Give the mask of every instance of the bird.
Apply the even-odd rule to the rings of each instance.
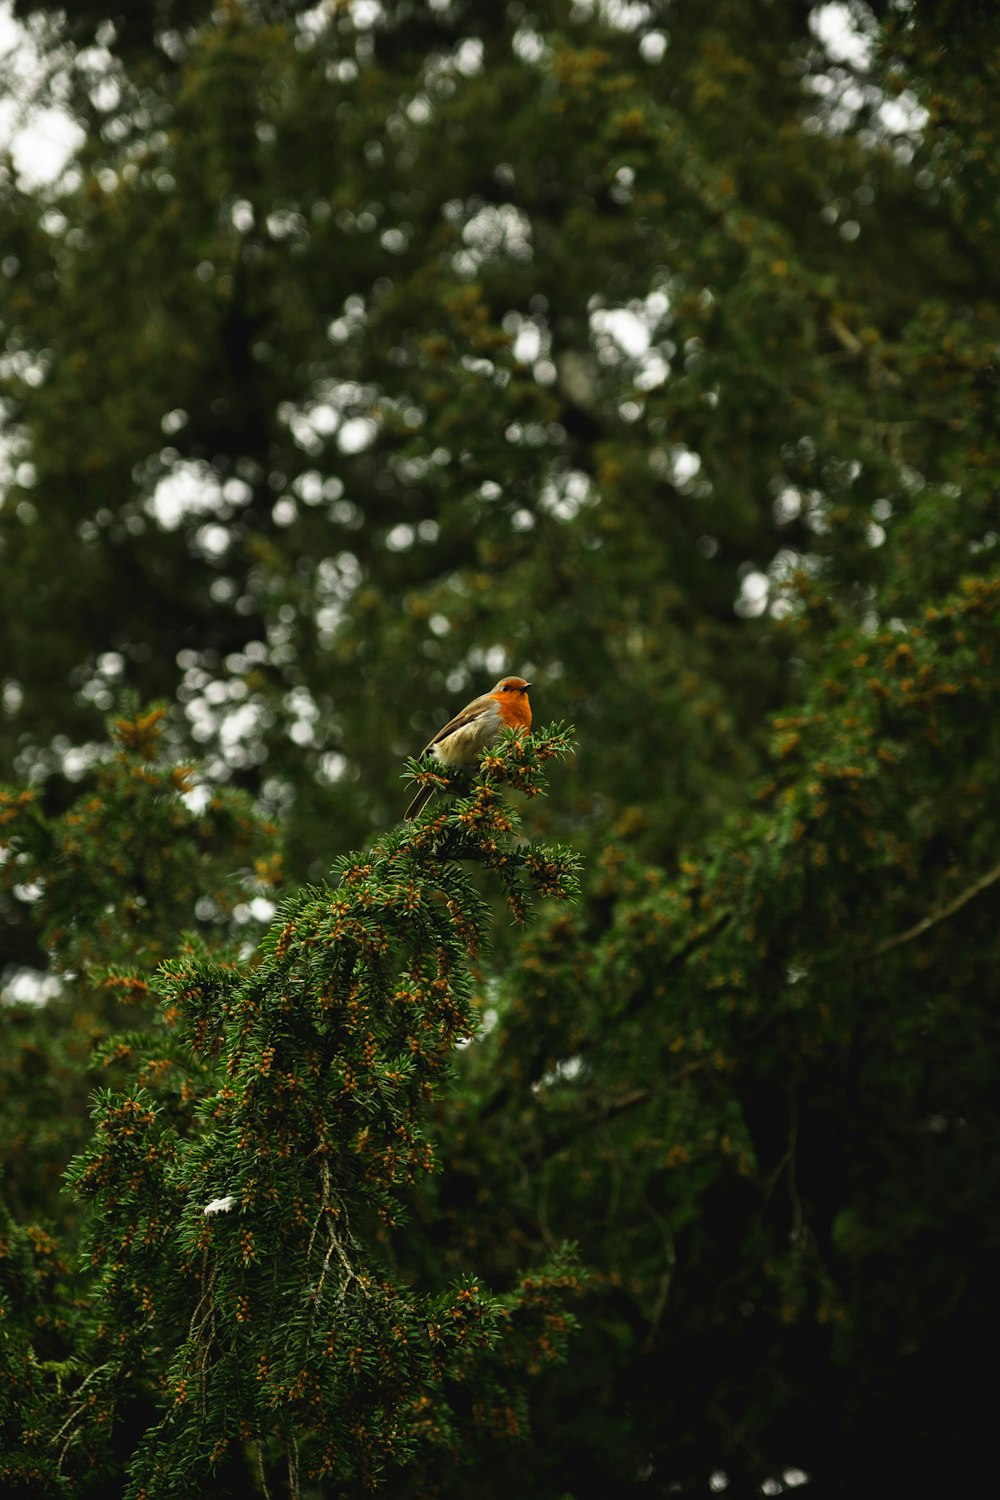
[[[532,713],[528,695],[531,683],[519,676],[507,676],[502,678],[486,693],[472,700],[434,736],[421,753],[420,758],[430,753],[448,769],[473,770],[478,766],[486,749],[497,742],[506,728],[514,728],[526,732],[531,728]],[[434,786],[424,786],[417,791],[404,815],[404,821],[412,820],[421,812],[435,790]]]

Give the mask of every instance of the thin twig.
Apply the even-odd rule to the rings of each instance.
[[[861,963],[870,961],[921,936],[932,927],[948,919],[977,895],[1000,879],[1000,862],[944,906],[930,913],[905,931],[884,940],[855,961]]]
[[[272,1500],[266,1478],[263,1454],[263,1440],[259,1439],[256,1445],[258,1469],[264,1500]]]
[[[858,337],[836,315],[831,314],[828,320],[828,326],[842,347],[852,355],[859,355],[866,352],[866,347]],[[887,367],[871,353],[870,362],[872,369],[876,370],[885,383],[897,388],[903,385],[902,379],[897,372]]]
[[[537,1212],[537,1222],[545,1244],[551,1254],[557,1247],[557,1243],[552,1235],[548,1219],[549,1169],[550,1163],[546,1162],[541,1174],[541,1180]]]
[[[570,1126],[550,1137],[544,1146],[544,1156],[551,1156],[563,1148],[569,1141],[577,1139],[582,1132],[606,1124],[615,1117],[627,1112],[648,1100],[653,1094],[652,1088],[641,1085],[613,1099],[604,1099],[593,1112],[581,1119],[573,1121]],[[713,1060],[712,1054],[706,1054],[669,1073],[660,1082],[660,1089],[667,1090],[708,1066]]]
[[[299,1500],[300,1495],[299,1466],[299,1457],[298,1444],[294,1436],[290,1436],[287,1446],[287,1455],[289,1479],[289,1492],[290,1500]]]
[[[306,1252],[307,1262],[311,1257],[313,1247],[319,1227],[325,1216],[330,1202],[330,1175],[328,1163],[324,1155],[321,1159],[321,1170],[322,1192],[319,1209],[312,1230]]]
[[[792,1219],[790,1241],[797,1255],[802,1250],[804,1236],[804,1213],[797,1185],[798,1108],[797,1092],[793,1086],[789,1102],[788,1140],[787,1155],[787,1180]]]
[[[83,1409],[83,1405],[78,1403],[50,1440],[50,1444],[55,1444],[67,1427],[79,1416]],[[98,1375],[110,1367],[113,1362],[109,1360],[92,1370],[81,1383],[74,1394],[74,1398],[78,1398],[87,1385]]]
[[[673,1234],[669,1221],[654,1208],[647,1196],[643,1195],[641,1202],[643,1208],[659,1229],[663,1240],[665,1266],[650,1315],[650,1321],[645,1343],[647,1349],[651,1349],[659,1328],[666,1305],[676,1268],[676,1248]]]

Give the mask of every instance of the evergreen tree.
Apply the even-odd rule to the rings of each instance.
[[[12,1219],[4,1230],[11,1436],[38,1428],[32,1483],[46,1482],[91,1393],[102,1413],[134,1354],[138,1386],[92,1454],[120,1479],[132,1455],[149,1476],[168,1454],[196,1467],[229,1429],[219,1402],[230,1385],[248,1427],[218,1462],[225,1483],[287,1487],[288,1452],[317,1468],[323,1449],[304,1411],[316,1343],[304,1312],[271,1314],[263,1265],[313,1286],[323,1191],[291,1073],[311,1099],[321,1029],[345,1061],[359,1039],[313,1013],[313,948],[250,958],[280,824],[293,880],[313,882],[290,920],[326,923],[316,891],[332,860],[422,863],[436,812],[400,843],[401,764],[448,712],[506,668],[531,677],[538,711],[574,718],[580,745],[531,827],[584,856],[583,898],[475,959],[483,1021],[427,1112],[442,1171],[405,1189],[408,1223],[388,1230],[362,1173],[348,1209],[359,1251],[338,1231],[352,1277],[372,1276],[374,1348],[393,1296],[422,1319],[476,1282],[482,1338],[459,1397],[441,1366],[441,1446],[407,1414],[389,1456],[385,1361],[320,1374],[356,1397],[361,1424],[319,1489],[350,1493],[367,1462],[420,1493],[590,1497],[756,1492],[806,1476],[826,1493],[947,1494],[990,1467],[981,1353],[996,1322],[996,789],[997,367],[997,10],[968,0],[816,7],[790,0],[392,4],[316,8],[292,0],[53,6],[18,0],[48,70],[39,92],[74,113],[84,141],[60,182],[30,190],[0,166],[5,488],[0,515],[1,757],[10,781],[0,922],[5,984],[44,975],[45,1007],[5,1006],[2,1081]],[[531,1383],[532,1441],[479,1451],[486,1406],[520,1413],[517,1374],[542,1348],[518,1283],[573,1240],[589,1273],[571,1360]],[[308,1224],[269,1219],[260,1264],[237,1257],[250,1206],[203,1216],[240,1176],[236,1118],[280,1106]],[[168,703],[166,755],[128,773],[106,766],[99,721],[125,686]],[[72,1151],[110,1174],[90,1187],[104,1332],[73,1306],[77,1214],[54,1186]],[[170,1212],[142,1220],[119,1103],[105,1102],[93,1143],[82,1102],[98,1077],[138,1111]],[[288,1330],[299,1365],[269,1364],[265,1399],[230,1362]],[[209,1425],[180,1402],[157,1437],[170,1379],[193,1370]],[[200,747],[205,807],[169,778]],[[362,1298],[334,1248],[322,1297]],[[243,1277],[254,1293],[252,1326],[215,1294]],[[169,1276],[197,1232],[206,1238],[209,1271]],[[408,1094],[385,1100],[374,1072],[367,1092],[384,1127]],[[335,889],[372,893],[374,921],[386,923],[375,872]],[[89,1452],[74,1435],[62,1468],[82,1485]],[[275,1002],[280,979],[310,1002],[287,1016]],[[274,1076],[240,1070],[274,1041]],[[500,868],[473,883],[496,909]],[[242,1081],[209,1117],[226,1067]],[[397,1367],[423,1392],[420,1352]],[[444,1461],[459,1434],[471,1469]],[[152,977],[195,928],[185,959]]]
[[[335,886],[303,890],[282,904],[262,945],[248,958],[219,958],[192,934],[185,953],[151,972],[107,970],[105,988],[155,995],[160,1005],[153,1032],[108,1038],[97,1055],[131,1074],[125,1086],[98,1093],[92,1141],[68,1174],[77,1195],[91,1202],[74,1317],[58,1319],[44,1259],[55,1250],[45,1235],[9,1225],[5,1251],[19,1271],[9,1277],[5,1483],[35,1492],[108,1493],[127,1464],[131,1496],[189,1496],[209,1484],[235,1495],[275,1485],[295,1497],[320,1482],[362,1493],[389,1479],[397,1492],[427,1493],[428,1473],[476,1457],[486,1440],[520,1435],[527,1425],[522,1376],[560,1354],[572,1319],[563,1302],[578,1278],[566,1251],[492,1296],[468,1273],[443,1291],[396,1280],[382,1268],[377,1246],[404,1222],[405,1198],[434,1162],[421,1120],[443,1085],[455,1047],[472,1036],[475,1013],[472,961],[480,950],[489,913],[467,872],[471,863],[495,872],[520,918],[532,890],[560,900],[575,889],[571,856],[513,839],[518,820],[497,794],[498,780],[536,794],[543,762],[566,747],[558,732],[525,745],[510,737],[470,793],[342,865]],[[76,882],[65,878],[66,852],[57,847],[41,870],[46,920],[75,921]],[[118,864],[132,829],[115,824],[113,794],[107,821],[76,822],[79,852]],[[154,714],[118,728],[151,749]],[[146,802],[183,820],[186,812],[157,789]],[[129,790],[131,766],[120,759],[113,774]],[[15,829],[9,845],[16,860],[22,845]]]

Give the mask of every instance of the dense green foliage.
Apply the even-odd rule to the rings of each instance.
[[[304,889],[281,905],[264,940],[243,958],[221,955],[192,933],[182,954],[158,968],[94,967],[89,953],[76,959],[92,984],[137,1006],[159,1001],[147,1032],[118,1033],[97,1048],[96,1061],[127,1075],[95,1098],[92,1141],[67,1174],[75,1197],[89,1203],[77,1306],[54,1306],[51,1237],[7,1223],[2,1245],[11,1269],[3,1310],[15,1332],[5,1360],[6,1431],[0,1478],[33,1494],[118,1490],[123,1445],[127,1445],[131,1496],[188,1497],[214,1476],[235,1494],[279,1476],[296,1496],[318,1480],[365,1491],[381,1480],[425,1494],[428,1474],[474,1458],[489,1437],[519,1434],[526,1418],[520,1376],[559,1356],[572,1320],[561,1301],[580,1281],[566,1249],[492,1297],[467,1273],[444,1290],[416,1290],[386,1274],[374,1244],[406,1222],[403,1198],[434,1165],[421,1120],[439,1091],[454,1051],[475,1029],[472,967],[491,916],[468,872],[478,863],[497,874],[519,916],[534,889],[557,901],[574,893],[573,856],[510,839],[518,824],[495,790],[497,776],[533,795],[542,763],[566,747],[559,733],[505,748],[470,795],[373,845],[362,861],[343,861],[333,886]],[[124,838],[114,813],[129,798],[148,853],[150,906],[189,877],[175,862],[188,812],[179,792],[167,796],[153,767],[160,716],[154,713],[115,726],[124,748],[100,778],[102,793],[64,821],[75,829],[40,875],[46,917],[91,931],[91,913],[76,914],[80,883],[67,878],[77,845],[93,855],[103,836]],[[33,838],[21,829],[31,800],[6,798],[8,865],[24,870]],[[54,1143],[22,1131],[35,1164]],[[40,1303],[43,1313],[29,1347],[24,1322]]]
[[[755,1492],[806,1475],[825,1493],[950,1494],[989,1438],[978,1360],[998,1322],[996,923],[1000,789],[998,511],[1000,24],[995,6],[965,0],[817,7],[798,1],[402,0],[313,7],[291,0],[17,3],[47,70],[36,86],[79,121],[82,144],[58,182],[34,187],[1,162],[4,489],[0,515],[2,955],[11,997],[43,975],[45,1007],[7,1004],[0,1086],[11,1216],[2,1234],[8,1448],[36,1424],[26,1483],[86,1476],[195,1493],[216,1443],[220,1492],[305,1485],[351,1494],[382,1469],[398,1493],[592,1497]],[[525,938],[502,915],[512,872],[570,868],[513,840],[490,786],[403,834],[403,762],[448,715],[506,669],[531,678],[536,715],[574,720],[577,750],[526,815],[531,837],[583,857],[579,905],[545,904]],[[403,1069],[401,987],[431,985],[433,928],[452,997]],[[587,1275],[566,1365],[540,1359],[545,1318],[562,1339],[571,1241]],[[474,1337],[434,1354],[422,1332],[473,1287]],[[334,1308],[366,1326],[364,1368],[322,1350]],[[559,737],[486,768],[517,786]],[[280,871],[279,828],[292,895],[258,948]],[[254,1229],[260,1262],[238,1249],[272,1181],[277,1205]],[[315,1229],[336,1196],[360,1229]],[[204,1203],[235,1186],[241,1208],[204,1219]],[[421,891],[418,920],[397,905],[406,880]],[[348,1154],[324,1178],[324,1131]],[[74,1152],[75,1198],[54,1189]],[[427,1134],[440,1170],[416,1173]]]

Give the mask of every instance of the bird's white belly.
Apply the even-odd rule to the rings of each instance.
[[[456,729],[444,739],[433,746],[433,754],[447,767],[474,767],[478,765],[485,750],[499,739],[503,726],[499,715],[486,714],[474,721]]]

